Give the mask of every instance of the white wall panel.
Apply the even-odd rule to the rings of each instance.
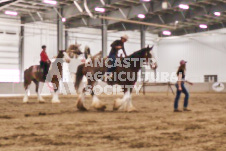
[[[14,58],[18,59],[19,55],[18,53],[13,53],[5,51],[0,51],[0,57],[3,58]]]
[[[56,26],[51,24],[34,24],[34,28],[29,27],[25,27],[25,35],[24,44],[25,42],[24,49],[24,67],[25,69],[30,67],[30,66],[39,64],[40,59],[41,47],[42,45],[46,45],[47,47],[47,53],[50,59],[57,55],[57,39]]]
[[[226,45],[225,41],[226,35],[224,34],[195,34],[195,35],[173,38],[169,38],[163,39],[159,42],[158,46],[158,50],[159,66],[158,70],[162,72],[170,72],[168,73],[176,72],[179,65],[179,60],[184,59],[188,61],[187,68],[187,78],[192,81],[197,82],[204,82],[204,75],[218,75],[219,81],[226,82],[226,71],[224,66],[226,63]]]
[[[0,39],[0,72],[1,70],[0,78],[0,82],[18,82],[19,80],[19,71],[19,36],[20,28],[16,26],[13,26],[5,25],[5,23],[12,24],[20,22],[18,20],[0,19],[0,32],[1,30]]]
[[[18,67],[18,64],[0,64],[0,69],[18,69],[19,71]]]

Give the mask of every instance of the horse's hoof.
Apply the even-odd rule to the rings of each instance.
[[[60,104],[61,103],[60,100],[55,100],[53,101],[52,99],[52,104]]]
[[[39,101],[40,104],[44,104],[46,102],[44,101]]]
[[[77,104],[77,106],[78,110],[82,111],[86,111],[88,110],[84,107],[83,103],[79,100]]]
[[[117,104],[115,103],[114,102],[113,111],[118,111],[119,107],[120,106],[115,105]]]
[[[95,108],[99,111],[105,111],[106,107],[106,105],[101,106],[103,107]]]
[[[131,108],[126,111],[130,113],[133,112],[138,112],[138,110],[134,107]]]
[[[26,98],[24,98],[23,101],[24,104],[28,103],[28,99]]]
[[[84,106],[79,106],[77,105],[78,110],[81,111],[85,111],[83,112],[88,111]]]
[[[121,102],[121,99],[116,99],[118,100],[115,100],[113,108],[113,111],[115,111],[119,110],[120,106],[120,103],[118,102]]]
[[[106,105],[102,103],[94,103],[93,102],[92,107],[99,111],[105,111],[106,107]]]
[[[118,108],[114,107],[113,106],[113,111],[118,111]]]
[[[38,99],[38,100],[40,104],[45,103],[45,100],[42,98]]]
[[[38,101],[46,101],[42,98],[38,98]]]

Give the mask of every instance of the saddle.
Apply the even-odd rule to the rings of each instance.
[[[37,75],[40,79],[41,77],[39,76],[44,76],[41,78],[46,79],[46,77],[49,71],[50,67],[50,65],[46,67],[48,68],[45,69],[45,66],[40,63],[40,65],[36,65],[32,67],[32,72],[33,76],[37,78]]]

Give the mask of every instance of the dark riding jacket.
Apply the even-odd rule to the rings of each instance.
[[[124,44],[121,40],[117,40],[115,41],[111,44],[111,46],[112,48],[110,52],[109,56],[115,55],[116,56],[118,55],[118,51],[121,50],[116,48],[117,46],[121,46],[123,51],[125,54],[126,56],[125,47],[124,49]]]

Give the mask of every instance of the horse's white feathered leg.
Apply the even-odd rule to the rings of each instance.
[[[85,95],[83,92],[79,95],[77,103],[77,108],[82,111],[86,111],[88,110],[84,107]]]
[[[106,109],[106,105],[100,101],[98,97],[95,95],[93,95],[92,106],[93,107],[98,110],[103,111]]]
[[[58,91],[54,92],[53,93],[52,103],[60,103],[59,96],[58,95]]]
[[[115,101],[114,108],[112,109],[116,110],[120,110],[127,111],[128,101],[128,100],[130,97],[130,93],[128,90],[124,95],[122,99],[118,99]]]
[[[39,88],[37,95],[38,95],[38,100],[40,103],[44,103],[45,101],[41,95],[40,90]]]
[[[128,100],[127,107],[127,112],[133,112],[138,110],[133,106],[132,101],[132,97],[131,94]]]
[[[28,101],[28,95],[29,89],[28,87],[25,91],[25,94],[23,99],[23,103],[27,103]]]

